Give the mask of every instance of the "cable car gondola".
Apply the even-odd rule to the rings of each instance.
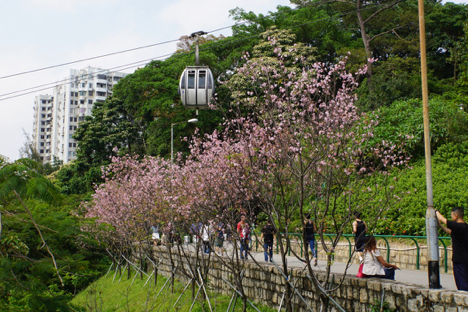
[[[181,97],[182,102],[185,107],[195,109],[202,109],[207,107],[211,100],[211,98],[214,93],[214,81],[212,71],[206,66],[187,66],[181,76],[179,84],[178,92]]]

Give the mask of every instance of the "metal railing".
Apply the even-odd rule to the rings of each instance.
[[[408,240],[412,241],[415,245],[416,249],[416,269],[420,269],[421,246],[418,244],[417,240],[427,240],[427,236],[416,236],[394,235],[372,235],[378,240],[384,240],[386,245],[386,261],[390,262],[391,247],[389,239],[401,239]],[[450,241],[451,237],[439,237],[439,240],[443,248],[444,254],[444,272],[447,273],[448,271],[448,253],[446,241]],[[348,244],[349,258],[351,258],[353,252],[354,244],[354,234],[343,234],[342,237],[347,240]],[[303,244],[302,233],[290,233],[289,236],[295,238],[299,244],[300,248],[300,256],[303,257],[304,248]],[[323,233],[323,236],[328,238],[332,244],[333,242],[333,237],[336,237],[336,234]],[[255,239],[255,251],[258,252],[259,245],[259,241]],[[275,248],[277,255],[279,252],[279,247],[277,239]],[[288,256],[292,255],[291,254],[291,247],[287,252]],[[315,234],[316,238],[319,237],[319,234]],[[318,244],[316,244],[316,248],[318,248]]]

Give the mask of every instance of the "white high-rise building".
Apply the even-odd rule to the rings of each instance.
[[[33,146],[39,155],[41,160],[44,162],[51,162],[51,156],[52,118],[53,110],[53,97],[50,95],[40,95],[35,97],[34,106],[34,117],[32,139]]]
[[[46,121],[50,123],[50,147],[44,150],[44,154],[43,158],[44,162],[50,162],[54,157],[66,163],[76,158],[77,143],[72,137],[78,127],[80,122],[84,120],[85,116],[91,115],[92,107],[95,102],[104,102],[108,96],[112,94],[112,88],[119,80],[128,74],[120,72],[112,72],[97,68],[88,67],[80,70],[70,70],[70,76],[66,78],[66,83],[54,87],[53,100],[53,104],[50,111],[47,115],[51,114]],[[40,147],[41,142],[38,142]]]

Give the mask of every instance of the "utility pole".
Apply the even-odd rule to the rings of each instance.
[[[433,201],[432,175],[431,152],[429,118],[428,96],[427,73],[426,46],[425,26],[424,7],[424,0],[418,0],[420,39],[421,71],[423,110],[424,130],[425,152],[426,178],[427,199],[426,220],[426,226],[428,253],[428,270],[429,288],[434,289],[441,288],[440,282],[439,263],[438,229],[438,226]]]

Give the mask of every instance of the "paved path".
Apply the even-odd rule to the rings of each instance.
[[[428,288],[428,272],[424,270],[400,269],[395,272],[395,279],[397,282],[401,282],[425,288]],[[457,290],[454,279],[452,274],[444,273],[440,273],[440,282],[443,290]],[[330,269],[333,273],[344,274],[346,263],[334,262]],[[255,259],[259,264],[274,265],[266,262],[265,263],[263,249],[260,253],[260,247],[258,252],[252,251],[249,253],[256,258]],[[304,268],[305,264],[293,256],[288,256],[287,259],[289,267],[297,267]],[[347,272],[347,275],[352,276],[356,275],[359,267],[358,264],[351,264]],[[314,267],[315,270],[326,271],[326,261],[318,260],[318,267]],[[225,242],[224,247],[231,256],[233,248],[230,243]],[[281,258],[278,254],[274,254],[273,258],[277,263],[278,265],[282,264]],[[191,248],[195,247],[191,244],[190,244]]]
[[[395,278],[396,281],[420,286],[421,287],[428,288],[428,272],[423,270],[400,269],[396,271]],[[452,290],[457,290],[452,274],[440,273],[440,281],[443,289]],[[346,264],[334,262],[330,270],[335,273],[339,273],[343,274],[345,270]],[[291,256],[287,257],[289,266],[294,267],[299,267],[303,268],[304,264],[295,257]],[[265,263],[263,252],[252,252],[251,253],[259,263]],[[347,274],[354,277],[358,271],[358,264],[351,264],[350,268],[348,269]],[[318,260],[318,266],[313,268],[322,271],[326,271],[326,261]],[[279,255],[274,254],[273,259],[278,262],[282,263],[281,259]]]

